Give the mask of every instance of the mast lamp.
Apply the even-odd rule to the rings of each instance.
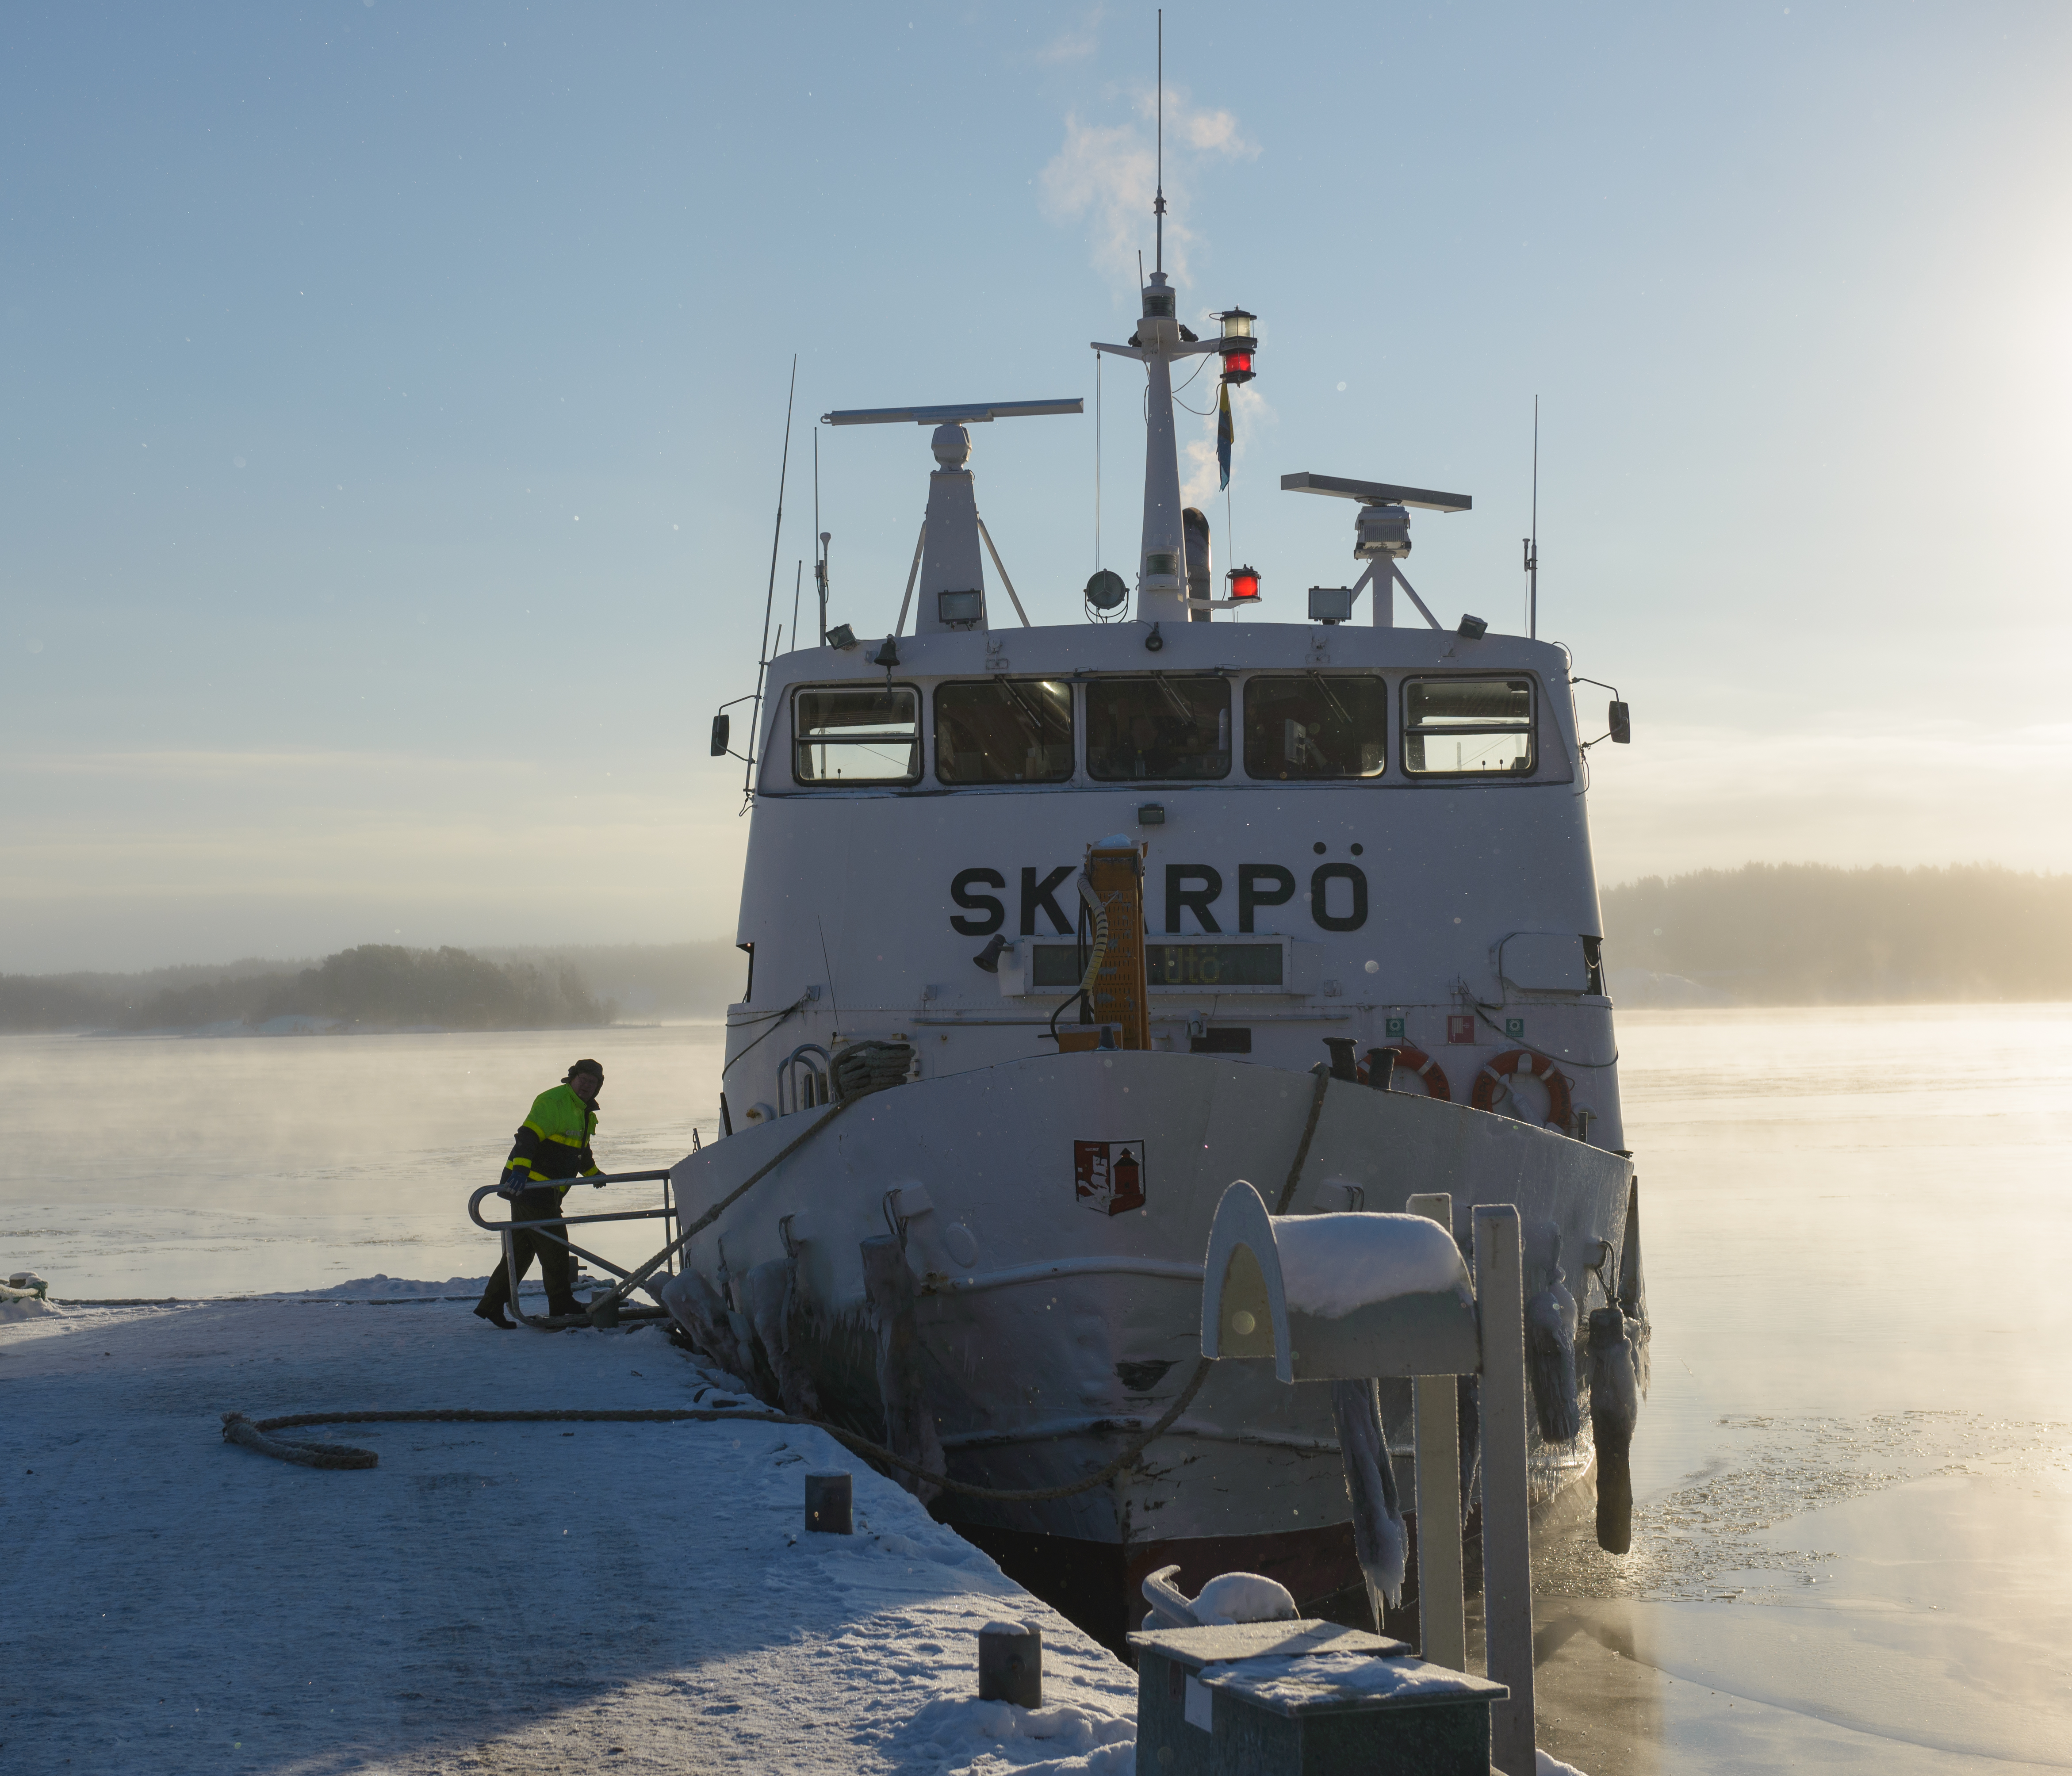
[[[1234,603],[1241,604],[1259,602],[1260,598],[1260,575],[1256,569],[1246,565],[1231,569],[1227,576],[1230,598]]]
[[[1223,357],[1223,380],[1227,384],[1239,385],[1254,379],[1252,360],[1256,340],[1252,326],[1257,317],[1250,311],[1235,308],[1218,313],[1216,318],[1221,324],[1221,335],[1218,347]]]

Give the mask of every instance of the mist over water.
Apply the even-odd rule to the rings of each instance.
[[[1588,1527],[1546,1533],[1539,1552],[1543,1744],[1597,1776],[1660,1770],[2065,1769],[2072,1732],[2072,1005],[1626,1012],[1619,1018],[1627,1128],[1641,1175],[1642,1241],[1653,1331],[1651,1390],[1634,1445],[1634,1546],[1619,1560],[1600,1553]],[[464,1216],[468,1193],[495,1178],[525,1107],[582,1053],[606,1065],[597,1153],[608,1170],[666,1166],[714,1135],[722,1029],[708,1023],[587,1032],[252,1039],[0,1038],[18,1107],[0,1187],[0,1269],[35,1268],[62,1297],[191,1296],[319,1288],[357,1278],[480,1276],[495,1252]],[[653,1223],[598,1232],[598,1249],[631,1262],[660,1244]],[[574,1211],[653,1201],[648,1186],[574,1198]]]
[[[323,1288],[375,1274],[428,1279],[484,1275],[496,1260],[492,1241],[466,1219],[469,1194],[498,1178],[513,1133],[536,1094],[557,1083],[574,1058],[594,1055],[607,1069],[595,1150],[607,1171],[670,1166],[716,1132],[721,1026],[691,1025],[581,1031],[257,1038],[0,1037],[0,1053],[19,1090],[18,1133],[0,1180],[0,1264],[35,1269],[64,1297],[191,1297]],[[646,1257],[660,1242],[652,1223],[598,1229],[594,1248],[620,1259]],[[660,1199],[656,1186],[585,1192],[571,1212],[639,1207]]]

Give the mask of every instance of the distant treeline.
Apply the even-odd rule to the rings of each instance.
[[[1988,865],[1915,869],[1752,864],[1739,869],[1643,878],[1603,892],[1606,960],[1614,997],[1630,1003],[1708,1002],[1772,1005],[2072,1000],[2072,875],[2026,874]]]
[[[450,946],[430,951],[388,945],[364,945],[336,953],[311,966],[249,960],[215,968],[184,968],[130,975],[80,973],[43,976],[0,975],[0,1029],[15,1031],[426,1028],[471,1030],[594,1027],[615,1021],[618,1008],[596,993],[568,962],[495,961]]]

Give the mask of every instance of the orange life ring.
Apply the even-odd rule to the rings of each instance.
[[[1568,1128],[1572,1119],[1572,1083],[1550,1059],[1524,1049],[1515,1049],[1496,1056],[1484,1066],[1477,1079],[1471,1099],[1474,1108],[1490,1111],[1506,1076],[1523,1071],[1540,1079],[1548,1090],[1549,1108],[1545,1125]]]
[[[1451,1101],[1449,1082],[1438,1063],[1423,1051],[1405,1042],[1382,1045],[1386,1051],[1394,1053],[1397,1069],[1407,1069],[1420,1077],[1429,1096],[1440,1101]],[[1356,1067],[1357,1076],[1362,1083],[1369,1083],[1369,1069],[1363,1060]]]

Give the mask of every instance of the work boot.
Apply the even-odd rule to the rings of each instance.
[[[515,1322],[505,1316],[500,1304],[479,1304],[473,1311],[475,1315],[500,1330],[516,1330]]]
[[[550,1299],[548,1305],[548,1311],[550,1317],[571,1317],[586,1318],[589,1311],[587,1305],[578,1302],[571,1297],[557,1301]]]

